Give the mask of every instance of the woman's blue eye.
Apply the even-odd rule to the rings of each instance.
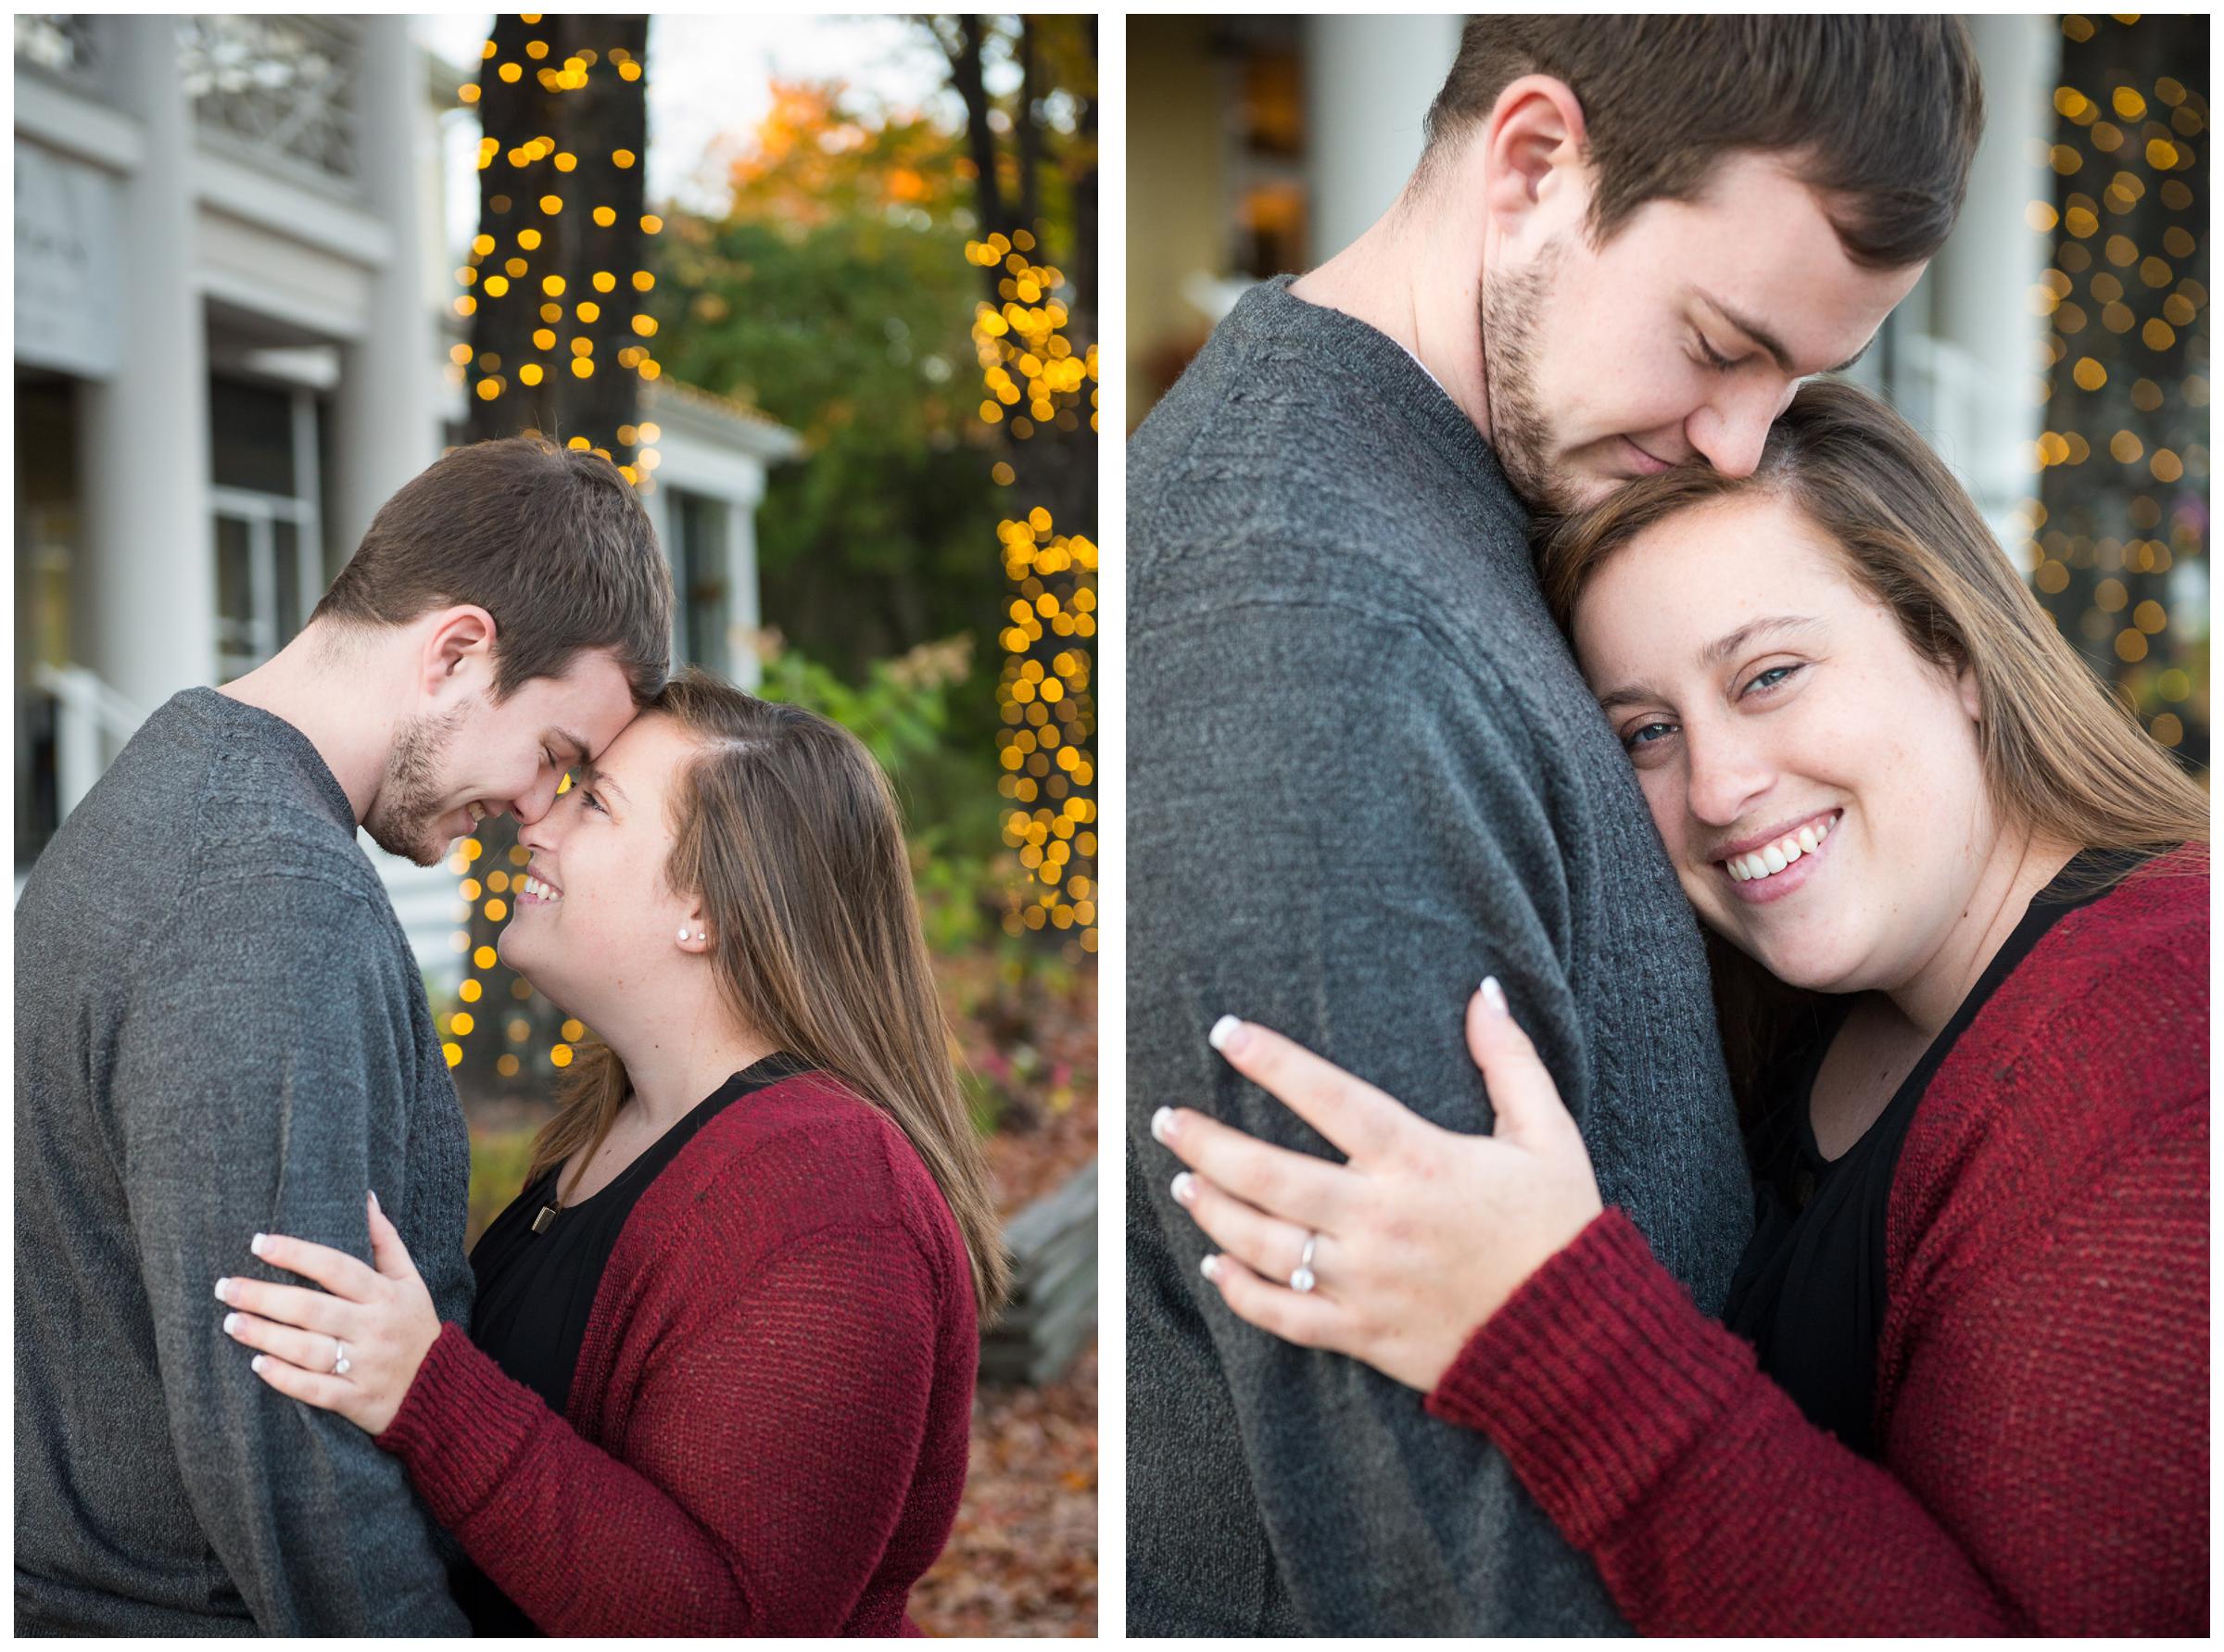
[[[1747,685],[1747,692],[1757,690],[1764,692],[1774,688],[1802,667],[1796,665],[1785,665],[1768,669],[1755,675]]]
[[[1674,732],[1674,725],[1667,723],[1656,723],[1644,725],[1631,732],[1624,739],[1625,748],[1634,750],[1642,745],[1653,743],[1658,738],[1663,738]]]

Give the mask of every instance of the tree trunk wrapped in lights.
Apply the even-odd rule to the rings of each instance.
[[[2051,236],[2051,257],[2033,302],[2048,318],[2045,429],[2034,459],[2041,479],[2031,555],[2035,587],[2064,632],[2128,700],[2157,740],[2198,770],[2207,766],[2208,310],[2208,18],[2206,16],[2066,17],[2050,163],[2055,175],[2054,199],[2031,203],[2031,222]]]
[[[1024,873],[1005,918],[1007,930],[1069,934],[1083,952],[1095,951],[1097,909],[1093,677],[1098,556],[1095,543],[1098,358],[1094,335],[1096,276],[1095,18],[1025,17],[1008,20],[969,16],[931,19],[966,110],[979,232],[967,256],[982,270],[985,292],[972,329],[985,392],[979,416],[1005,438],[992,473],[1016,502],[998,530],[1010,596],[1002,640],[1006,656],[998,688],[1005,838]],[[1062,268],[1043,243],[1041,201],[1046,171],[1071,195],[1074,243]],[[1017,69],[1016,94],[1001,101],[988,88],[992,60]],[[1072,100],[1071,132],[1060,132],[1048,112],[1053,95]]]
[[[645,493],[652,487],[653,433],[638,424],[638,384],[661,372],[651,353],[645,241],[662,226],[644,208],[646,16],[498,15],[474,83],[459,90],[481,118],[479,223],[455,308],[470,321],[470,342],[455,351],[470,397],[469,442],[534,431],[611,458]],[[461,1006],[444,1031],[464,1095],[545,1094],[550,1067],[569,1065],[572,1044],[584,1034],[499,961],[494,949],[525,852],[516,846],[513,821],[488,820],[451,861],[470,912]]]

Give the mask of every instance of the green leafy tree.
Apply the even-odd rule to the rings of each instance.
[[[967,331],[977,276],[965,261],[957,139],[922,113],[875,115],[841,85],[781,83],[748,153],[731,166],[732,210],[718,222],[676,215],[662,252],[656,299],[667,369],[682,380],[751,403],[805,435],[808,458],[775,472],[759,515],[758,551],[764,612],[802,651],[854,678],[878,660],[962,630],[976,634],[983,656],[992,649],[1001,584],[992,552],[999,501],[981,456],[992,440],[970,417],[979,396]],[[986,689],[975,691],[970,722],[992,715]]]

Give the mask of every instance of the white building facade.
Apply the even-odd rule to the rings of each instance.
[[[183,687],[227,681],[269,657],[297,632],[385,498],[461,436],[466,409],[446,371],[457,251],[447,246],[440,127],[465,76],[412,40],[407,17],[101,15],[15,18],[17,867],[19,880],[51,832],[144,716]],[[644,386],[639,417],[659,426],[660,468],[645,497],[676,574],[676,657],[753,682],[756,662],[745,640],[758,623],[753,519],[770,465],[798,455],[800,439],[739,404],[663,382]],[[442,974],[453,878],[389,862],[382,866],[429,969]]]

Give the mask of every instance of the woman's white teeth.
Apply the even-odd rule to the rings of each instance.
[[[1724,864],[1735,881],[1744,882],[1764,877],[1782,871],[1806,853],[1813,852],[1829,833],[1835,817],[1826,818],[1803,826],[1795,832],[1758,851],[1732,857]]]
[[[521,881],[526,892],[540,900],[554,901],[562,899],[561,892],[534,876],[526,876]]]

